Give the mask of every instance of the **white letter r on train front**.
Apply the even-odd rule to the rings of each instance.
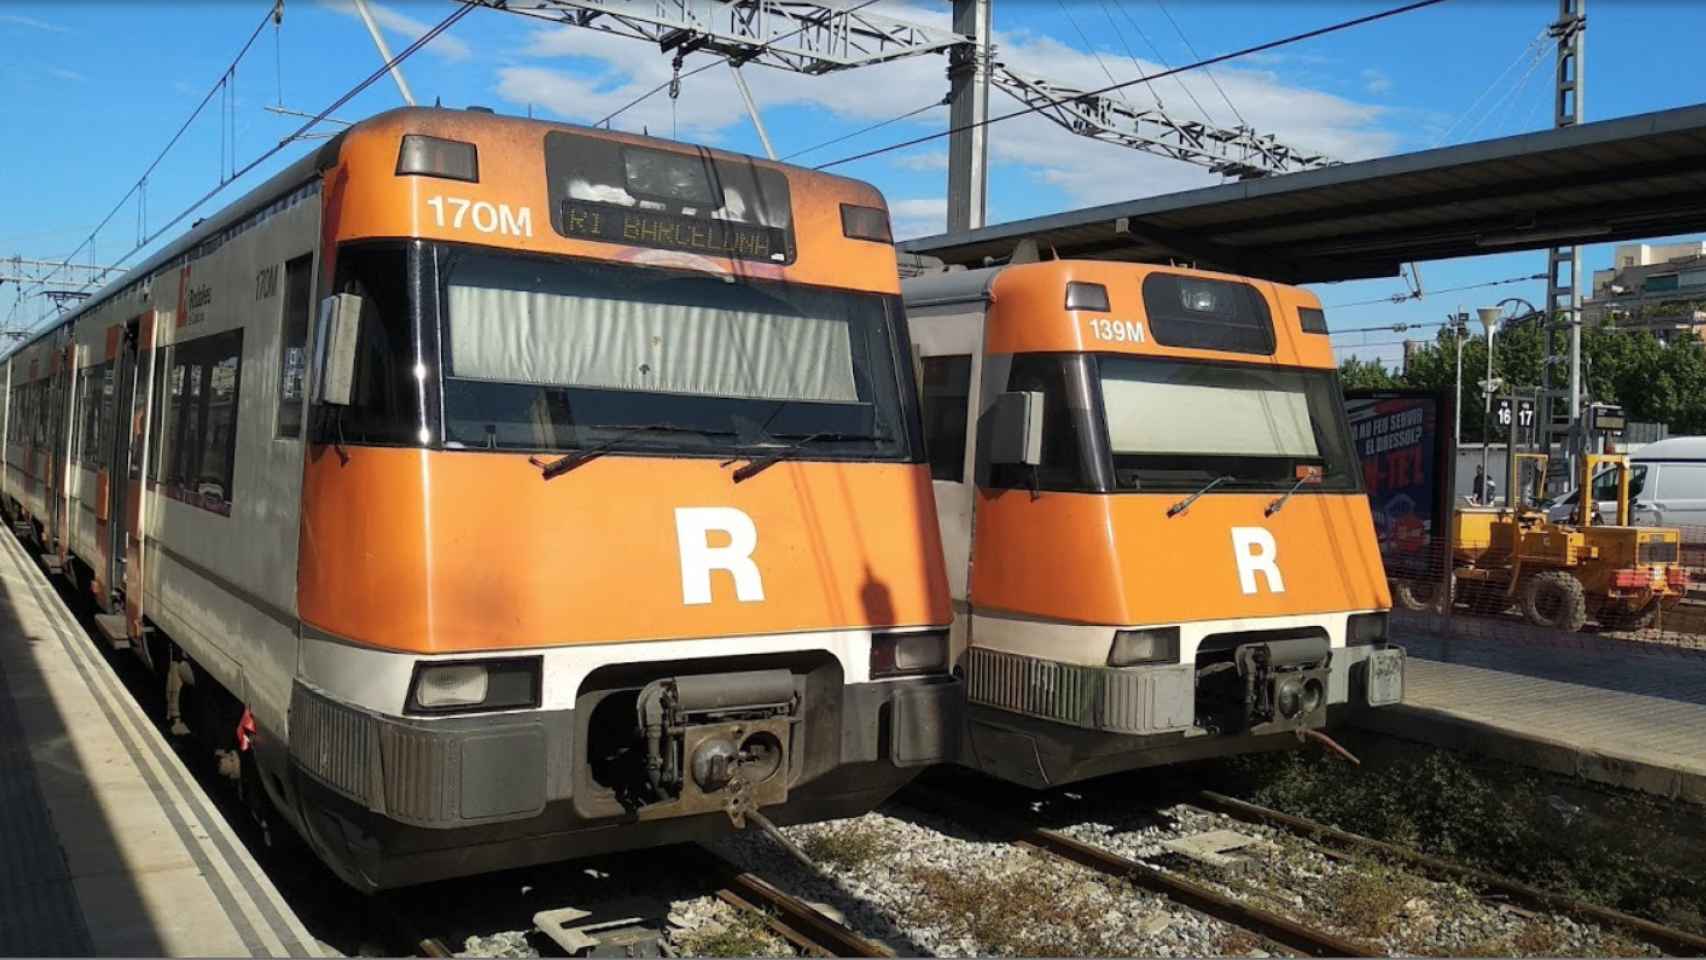
[[[1242,593],[1249,595],[1256,593],[1256,574],[1261,573],[1270,592],[1281,593],[1285,591],[1284,582],[1277,564],[1276,542],[1269,531],[1260,527],[1232,527],[1231,533]]]
[[[675,515],[681,569],[683,602],[686,606],[712,603],[711,572],[722,569],[732,575],[737,599],[741,602],[760,602],[764,600],[763,584],[759,570],[751,557],[757,542],[756,528],[751,518],[741,510],[729,507],[676,508]],[[719,546],[710,546],[710,531],[717,531],[727,536],[729,543]]]

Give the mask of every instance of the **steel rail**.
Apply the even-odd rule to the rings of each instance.
[[[932,812],[963,819],[968,810],[974,810],[981,824],[994,824],[1015,842],[1111,876],[1116,876],[1192,910],[1233,925],[1310,957],[1370,957],[1386,955],[1384,950],[1300,922],[1238,900],[1171,873],[1072,838],[1060,832],[1023,823],[1012,816],[959,797],[951,798],[935,789],[913,785],[903,792],[899,800]]]
[[[708,868],[721,886],[716,895],[731,906],[758,914],[770,929],[791,943],[814,955],[832,957],[892,958],[896,953],[884,945],[861,935],[812,906],[708,850],[702,849]]]
[[[1706,937],[1667,926],[1620,911],[1574,899],[1398,845],[1366,837],[1209,790],[1201,790],[1189,803],[1245,822],[1285,828],[1320,844],[1346,850],[1377,853],[1436,874],[1447,876],[1505,896],[1531,907],[1588,918],[1605,925],[1622,929],[1674,956],[1706,956]]]

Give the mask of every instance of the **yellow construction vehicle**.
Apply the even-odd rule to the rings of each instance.
[[[1581,490],[1591,490],[1602,471],[1617,471],[1616,522],[1608,523],[1599,515],[1594,497],[1581,497],[1571,523],[1551,522],[1543,510],[1530,506],[1518,478],[1522,464],[1533,464],[1537,488],[1546,474],[1546,454],[1517,453],[1510,458],[1507,502],[1504,507],[1460,507],[1454,512],[1452,536],[1457,598],[1479,613],[1500,613],[1515,603],[1532,624],[1570,631],[1579,630],[1590,616],[1607,630],[1641,629],[1651,623],[1660,610],[1675,606],[1687,591],[1688,575],[1679,562],[1681,533],[1675,529],[1630,526],[1629,459],[1624,455],[1592,454],[1582,456]]]

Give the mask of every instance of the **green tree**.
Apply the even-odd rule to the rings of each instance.
[[[1342,386],[1346,389],[1390,389],[1400,385],[1398,378],[1388,371],[1378,359],[1362,360],[1353,355],[1345,358],[1340,364],[1339,373]]]
[[[1666,423],[1674,434],[1706,434],[1706,344],[1687,332],[1663,344],[1649,332],[1620,330],[1607,322],[1585,326],[1582,335],[1583,375],[1590,400],[1621,404],[1630,419]],[[1433,342],[1413,348],[1401,373],[1389,373],[1378,362],[1346,357],[1339,370],[1345,387],[1408,387],[1453,392],[1456,383],[1459,341],[1457,331],[1444,327]],[[1504,380],[1504,390],[1531,391],[1542,385],[1546,345],[1545,332],[1537,322],[1525,321],[1494,333],[1494,375]],[[1466,444],[1481,441],[1484,398],[1479,384],[1486,374],[1486,339],[1468,331],[1462,337],[1463,439]],[[1494,430],[1493,440],[1503,440],[1502,431]]]
[[[1531,391],[1540,385],[1545,351],[1544,333],[1538,324],[1526,321],[1495,332],[1493,350],[1494,376],[1504,380],[1503,390]],[[1442,328],[1435,341],[1414,349],[1399,380],[1403,385],[1452,393],[1456,385],[1458,354],[1458,334],[1450,328]],[[1482,436],[1483,393],[1479,384],[1486,376],[1487,348],[1485,338],[1466,333],[1462,342],[1463,414],[1463,441],[1479,443]],[[1503,439],[1495,430],[1494,440]]]

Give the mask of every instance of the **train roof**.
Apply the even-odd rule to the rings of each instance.
[[[1007,267],[996,266],[972,270],[959,270],[924,275],[903,280],[902,287],[907,306],[914,307],[983,301],[988,299],[990,288],[996,277]]]
[[[555,121],[493,114],[483,110],[462,110],[440,107],[399,107],[358,121],[210,216],[195,222],[191,229],[136,266],[106,284],[72,310],[0,354],[0,360],[43,339],[115,295],[157,274],[201,245],[252,215],[255,211],[305,185],[338,162],[346,139],[358,132],[399,118],[408,121],[451,116],[493,126],[527,126],[568,131],[584,131],[617,138],[691,146],[722,158],[750,161],[841,181],[864,182],[847,177],[694,144]]]
[[[343,135],[340,134],[313,152],[299,159],[216,213],[195,223],[188,232],[99,289],[71,311],[5,352],[5,357],[35,343],[122,291],[154,275],[198,246],[243,219],[255,209],[303,185],[336,159]]]

